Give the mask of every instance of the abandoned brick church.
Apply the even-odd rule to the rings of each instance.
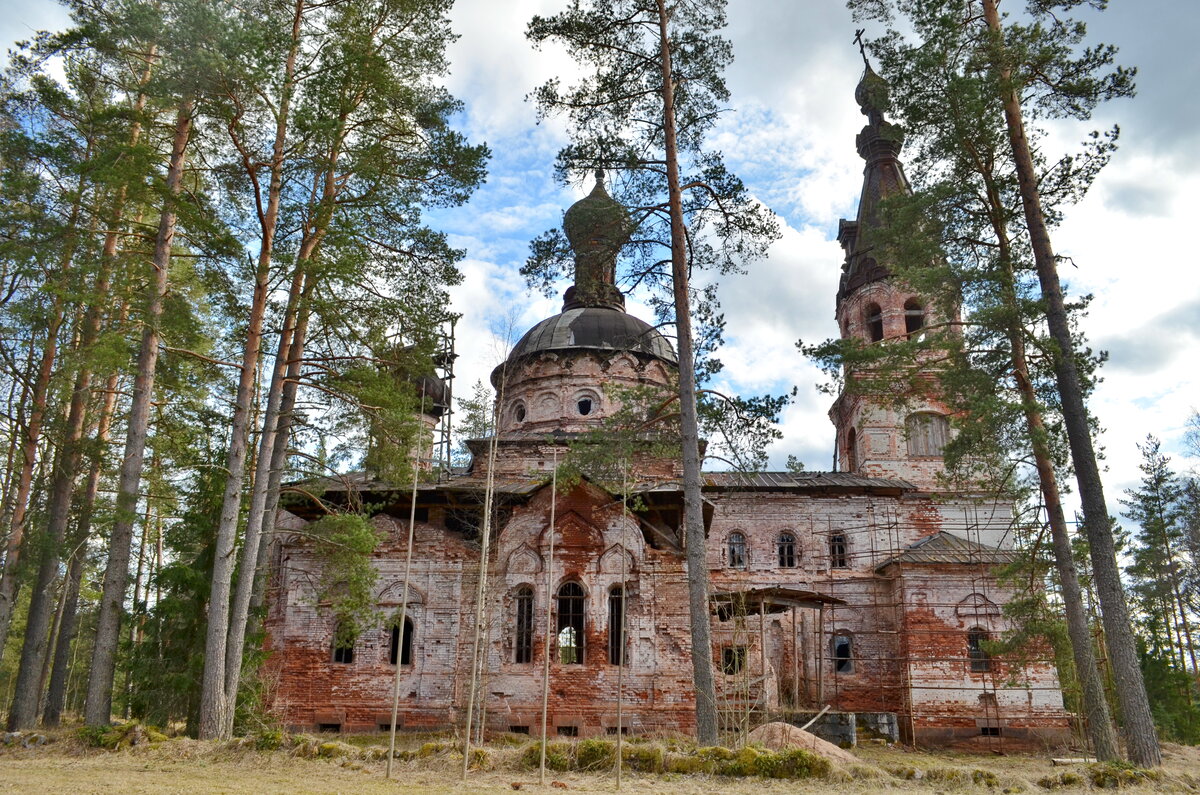
[[[599,180],[591,194],[566,211],[563,224],[576,256],[575,284],[566,290],[563,311],[531,328],[492,375],[500,397],[497,438],[473,441],[470,470],[415,489],[356,475],[344,480],[384,509],[373,519],[384,539],[375,553],[380,625],[336,645],[334,619],[314,595],[319,563],[303,535],[287,533],[319,514],[296,503],[283,513],[272,559],[266,644],[274,710],[288,726],[309,730],[375,731],[390,722],[393,680],[399,664],[401,728],[463,726],[471,676],[481,551],[478,522],[490,473],[496,505],[482,636],[485,659],[478,708],[490,730],[540,732],[544,665],[549,647],[549,733],[582,737],[616,732],[619,685],[624,732],[692,731],[694,707],[679,462],[668,458],[639,458],[627,489],[641,510],[626,512],[620,496],[586,480],[553,499],[548,474],[570,440],[597,427],[616,410],[609,384],[669,389],[677,361],[672,345],[651,326],[628,313],[613,280],[617,252],[628,235],[628,217]],[[830,710],[824,721],[856,717],[857,725],[916,744],[1057,742],[1069,733],[1069,721],[1052,661],[1010,661],[989,654],[986,641],[1007,628],[1002,608],[1011,595],[995,578],[995,567],[1012,559],[1013,506],[986,494],[948,493],[939,484],[941,449],[949,432],[945,407],[935,399],[913,398],[903,410],[890,403],[844,393],[829,411],[837,436],[838,472],[705,473],[704,487],[707,558],[714,596],[711,623],[719,709],[728,721]],[[872,101],[879,78],[868,69],[855,95],[869,121],[856,140],[866,165],[857,221],[842,221],[837,236],[846,253],[835,308],[841,334],[877,341],[914,333],[929,323],[924,300],[890,277],[863,239],[883,196],[907,189],[896,131]],[[416,522],[404,629],[394,623],[402,598],[410,511]]]

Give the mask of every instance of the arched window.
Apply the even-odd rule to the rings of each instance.
[[[906,438],[909,457],[940,457],[948,440],[949,426],[947,419],[942,415],[930,412],[922,412],[909,415],[906,419]]]
[[[354,663],[356,634],[351,626],[340,622],[335,628],[332,643],[333,663],[349,664]]]
[[[397,661],[397,654],[399,650],[400,665],[411,665],[413,648],[413,623],[411,617],[406,616],[404,622],[403,643],[401,643],[399,623],[393,620],[390,626],[389,664],[395,665]]]
[[[985,628],[975,627],[967,631],[967,649],[971,672],[989,672],[991,668],[991,658],[984,648],[984,644],[989,638],[989,633]]]
[[[626,661],[626,613],[624,589],[618,584],[609,591],[609,621],[608,654],[609,663],[615,665],[623,665]]]
[[[514,597],[515,617],[514,662],[521,664],[533,662],[534,593],[533,588],[529,586],[522,586],[516,592]]]
[[[831,568],[848,568],[848,548],[847,537],[841,533],[830,534],[829,541],[829,556]]]
[[[738,532],[729,534],[727,547],[728,557],[728,566],[732,568],[747,568],[746,539],[742,533]]]
[[[830,651],[834,672],[841,674],[849,674],[854,672],[854,660],[853,637],[848,631],[840,631],[831,637]]]
[[[848,471],[853,472],[857,471],[858,467],[857,452],[857,436],[855,428],[851,428],[847,433],[846,442],[846,455]]]
[[[583,664],[585,630],[584,611],[584,591],[578,583],[568,581],[560,587],[557,594],[557,633],[559,656],[559,661],[564,664]]]
[[[594,406],[593,398],[588,396],[584,396],[577,399],[576,405],[579,415],[586,416],[592,413]]]
[[[785,532],[780,535],[777,542],[778,556],[779,564],[780,568],[792,568],[796,566],[796,551],[795,536],[789,532]]]
[[[910,298],[904,303],[906,333],[910,336],[921,329],[925,327],[925,309],[917,298]]]
[[[883,340],[884,334],[883,316],[879,305],[872,303],[867,306],[865,314],[865,320],[870,341],[875,342]]]

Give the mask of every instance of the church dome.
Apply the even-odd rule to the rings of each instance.
[[[625,208],[607,193],[602,171],[597,171],[594,188],[588,195],[573,204],[564,214],[563,228],[575,253],[599,248],[598,253],[614,256],[629,238],[631,231],[631,219]]]
[[[588,307],[567,310],[540,322],[527,332],[512,350],[507,360],[510,365],[525,357],[542,352],[576,350],[625,351],[654,357],[677,365],[677,357],[669,341],[653,327],[641,320],[621,310],[601,307]]]

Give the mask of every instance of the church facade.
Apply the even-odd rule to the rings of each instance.
[[[628,217],[598,180],[594,191],[567,211],[563,224],[576,255],[576,279],[565,295],[563,311],[531,328],[492,375],[499,401],[496,438],[474,441],[470,471],[414,490],[359,475],[328,485],[326,499],[336,500],[338,488],[354,488],[376,506],[379,626],[337,643],[332,613],[315,596],[321,563],[299,529],[316,514],[297,504],[281,518],[271,566],[266,642],[273,708],[285,725],[304,730],[376,731],[390,723],[393,682],[399,669],[399,725],[407,729],[464,726],[477,641],[483,661],[475,712],[490,730],[539,733],[547,671],[549,733],[565,736],[694,730],[694,703],[679,462],[649,453],[634,459],[625,492],[587,480],[554,492],[549,475],[573,441],[597,429],[620,408],[612,386],[670,391],[677,364],[673,347],[653,327],[627,313],[613,278],[617,253],[630,232]],[[1020,663],[990,654],[988,641],[1007,630],[1003,606],[1013,594],[997,580],[996,568],[1013,560],[1013,506],[990,495],[945,491],[937,476],[950,423],[936,396],[915,397],[903,407],[846,393],[832,407],[839,472],[705,473],[703,491],[718,707],[728,729],[768,716],[810,714],[825,709],[911,743],[1055,744],[1069,737],[1069,723],[1050,654],[1027,653]],[[868,69],[856,95],[869,121],[856,141],[866,165],[858,217],[838,229],[846,255],[835,311],[841,334],[884,344],[929,324],[925,302],[891,277],[862,239],[882,197],[908,188],[899,158],[902,141],[873,102],[874,74]],[[491,536],[482,611],[477,611],[483,536]],[[405,599],[404,577],[410,515],[414,520],[414,546]]]

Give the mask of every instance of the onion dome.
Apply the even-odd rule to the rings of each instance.
[[[575,255],[575,283],[564,294],[564,309],[587,307],[601,307],[624,308],[624,297],[615,285],[616,257],[632,233],[633,225],[628,212],[606,192],[602,170],[596,170],[596,183],[591,193],[571,206],[564,215],[563,228]]]
[[[855,90],[855,99],[860,108],[861,113],[867,116],[871,125],[883,124],[883,114],[890,109],[889,87],[887,81],[876,73],[868,63],[860,80]]]

